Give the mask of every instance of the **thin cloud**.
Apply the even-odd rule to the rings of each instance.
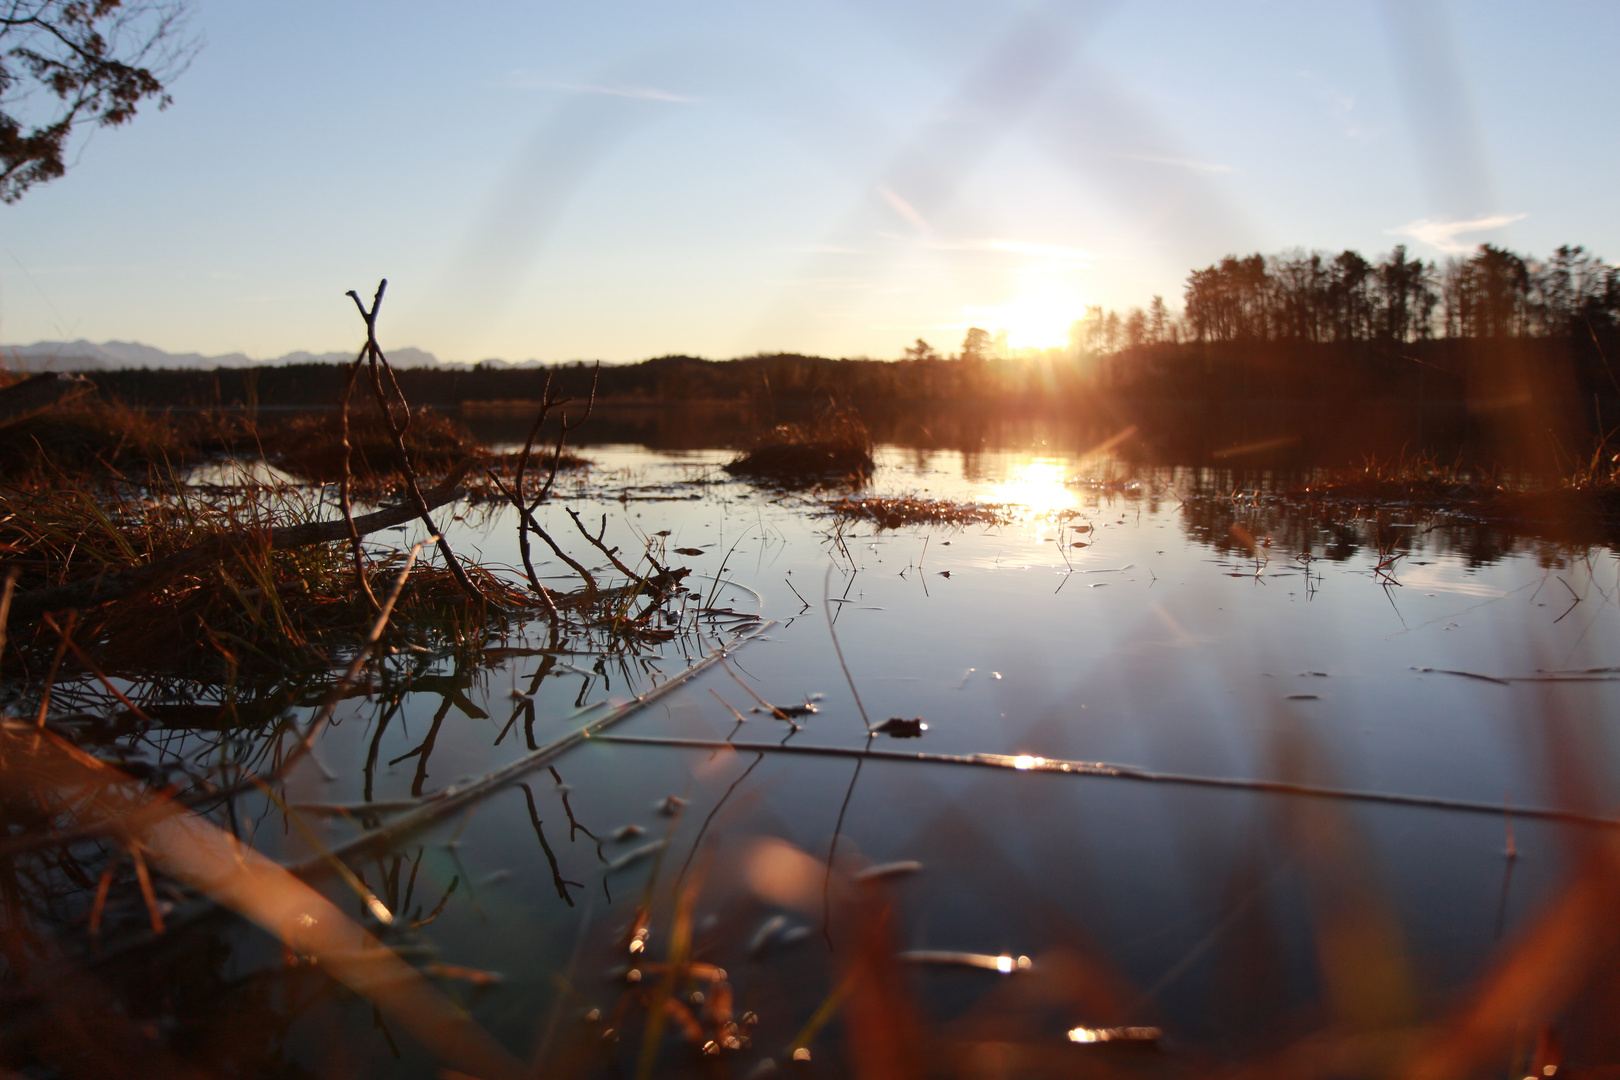
[[[876,189],[881,198],[899,215],[919,231],[925,233],[931,231],[928,223],[918,211],[909,202],[888,186],[880,184]]]
[[[1447,254],[1461,254],[1471,252],[1476,245],[1459,239],[1463,235],[1502,228],[1527,216],[1523,213],[1511,215],[1495,215],[1460,221],[1435,221],[1421,219],[1393,229],[1384,230],[1386,235],[1406,236],[1433,247]]]
[[[570,93],[606,95],[640,100],[657,101],[679,104],[700,104],[703,99],[654,87],[614,83],[572,83],[543,78],[531,72],[518,70],[509,73],[503,81],[507,87],[526,89],[547,89]]]
[[[1137,154],[1118,154],[1117,157],[1121,159],[1161,165],[1197,172],[1211,174],[1223,174],[1235,172],[1231,165],[1165,156]]]

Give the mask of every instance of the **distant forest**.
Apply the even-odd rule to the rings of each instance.
[[[1620,410],[1620,272],[1577,247],[1564,246],[1542,261],[1486,244],[1471,255],[1438,263],[1409,258],[1403,246],[1374,264],[1355,252],[1231,256],[1188,276],[1182,312],[1174,315],[1161,298],[1124,314],[1093,308],[1075,325],[1070,347],[1008,356],[982,328],[969,330],[959,351],[943,357],[919,340],[899,362],[778,354],[719,361],[677,355],[599,369],[603,403],[652,406],[695,401],[737,402],[791,410],[830,400],[856,405],[949,402],[1069,406],[1099,398],[1186,403],[1396,401],[1472,412],[1530,406],[1548,422],[1603,430]],[[99,371],[93,378],[112,397],[145,407],[301,407],[335,404],[342,390],[343,368],[328,363],[252,369]],[[539,399],[550,376],[569,394],[584,395],[594,375],[591,366],[575,363],[556,367],[401,369],[397,377],[409,401],[443,408],[472,403],[516,403]]]
[[[1338,254],[1292,251],[1274,255],[1229,256],[1208,268],[1193,271],[1186,282],[1183,316],[1171,317],[1160,296],[1146,309],[1134,308],[1124,315],[1092,307],[1076,327],[1077,344],[1094,353],[1109,354],[1145,345],[1184,342],[1404,343],[1433,339],[1562,338],[1574,334],[1612,333],[1620,319],[1620,271],[1576,246],[1561,246],[1547,260],[1536,260],[1487,244],[1467,258],[1450,257],[1442,264],[1409,258],[1403,244],[1375,264],[1351,249]]]

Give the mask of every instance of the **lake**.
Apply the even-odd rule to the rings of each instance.
[[[872,1075],[889,1053],[919,1075],[1163,1075],[1289,1059],[1304,1076],[1356,1050],[1381,1063],[1467,999],[1583,866],[1582,844],[1610,830],[1537,812],[1604,817],[1617,796],[1609,720],[1620,713],[1620,568],[1611,549],[1564,546],[1429,509],[1283,500],[1296,478],[1282,472],[1142,465],[1029,438],[1024,446],[967,452],[882,446],[867,497],[1004,506],[999,524],[908,524],[832,514],[818,497],[741,483],[720,469],[730,452],[587,445],[590,471],[564,479],[539,521],[580,560],[590,551],[563,511],[571,506],[629,560],[651,544],[661,563],[690,568],[679,620],[634,647],[588,630],[559,635],[542,619],[500,640],[390,658],[367,695],[346,699],[276,801],[250,795],[233,811],[240,836],[284,863],[303,863],[401,817],[423,825],[351,858],[355,874],[393,915],[383,927],[338,876],[319,877],[321,890],[430,978],[512,1054],[551,1075]],[[217,917],[182,926],[112,981],[161,1021],[168,1043],[203,1062],[256,1075],[440,1075],[416,1040],[263,934]],[[458,506],[447,534],[458,551],[487,566],[518,566],[516,519],[506,506]],[[217,733],[180,730],[127,751],[150,762],[220,753]],[[443,797],[522,761],[523,775],[438,813]],[[579,579],[537,546],[536,572],[563,591]],[[420,537],[407,528],[384,536],[401,548]],[[593,737],[546,752],[588,724]]]

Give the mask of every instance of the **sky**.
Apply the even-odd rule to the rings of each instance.
[[[619,0],[194,0],[188,28],[203,45],[172,87],[173,105],[78,141],[69,174],[0,209],[0,342],[134,340],[170,351],[269,356],[356,349],[364,330],[346,293],[390,281],[378,330],[384,347],[419,346],[446,360],[631,361],[674,352],[718,358],[779,351],[893,358],[918,336],[949,353],[972,325],[1008,331],[1013,345],[1057,344],[1088,305],[1145,306],[1156,293],[1178,308],[1187,273],[1233,253],[1352,248],[1377,257],[1399,243],[1432,260],[1487,241],[1539,256],[1566,242],[1620,261],[1619,5],[1609,0],[1293,0],[935,1]]]

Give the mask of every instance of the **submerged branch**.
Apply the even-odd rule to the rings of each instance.
[[[1052,773],[1320,798],[1377,803],[1499,816],[1504,812],[1501,804],[1438,797],[1335,788],[1281,781],[1202,776],[1154,771],[1099,762],[1082,762],[1029,756],[986,753],[955,755],[788,744],[742,743],[713,740],[652,736],[595,735],[591,738],[607,743],[695,749],[751,751],[989,768],[1032,773]],[[1511,812],[1514,817],[1616,828],[1620,828],[1620,819],[1554,808],[1527,808],[1514,806]]]

